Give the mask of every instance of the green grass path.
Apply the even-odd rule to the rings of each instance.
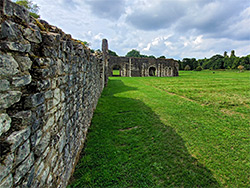
[[[250,187],[250,175],[250,82],[249,72],[242,73],[230,72],[217,72],[203,71],[201,72],[181,72],[180,77],[170,78],[158,78],[154,77],[142,78],[110,78],[108,85],[103,92],[94,115],[82,159],[78,163],[74,176],[74,180],[69,187]]]

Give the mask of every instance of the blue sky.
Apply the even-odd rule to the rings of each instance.
[[[109,42],[109,48],[122,56],[132,49],[138,49],[142,54],[153,55],[157,57],[163,55],[169,58],[182,59],[186,57],[204,58],[208,58],[216,54],[223,54],[226,50],[229,55],[231,50],[235,50],[237,56],[244,56],[250,54],[250,0],[146,0],[33,0],[33,2],[39,5],[41,18],[62,29],[67,33],[71,34],[74,38],[89,42],[91,48],[96,49],[101,48],[101,40],[106,37]]]

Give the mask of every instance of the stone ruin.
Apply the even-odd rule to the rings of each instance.
[[[106,39],[103,40],[102,53],[93,53],[80,41],[74,39],[57,27],[49,25],[46,21],[34,19],[26,9],[8,0],[0,0],[0,142],[0,187],[66,187],[76,165],[85,142],[88,129],[90,125],[94,110],[103,89],[112,73],[114,66],[118,66],[121,76],[178,76],[178,63],[173,60],[138,58],[114,57],[108,55],[108,44]]]

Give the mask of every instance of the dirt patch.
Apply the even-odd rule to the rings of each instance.
[[[139,127],[137,126],[133,127],[122,129],[117,130],[122,132],[125,131],[129,131],[135,129],[137,129]]]

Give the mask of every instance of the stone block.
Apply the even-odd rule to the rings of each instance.
[[[17,165],[21,162],[29,155],[30,151],[30,142],[28,139],[24,144],[19,147],[18,150],[16,160],[16,165]]]
[[[31,124],[32,122],[32,112],[30,111],[21,111],[11,116],[12,117],[16,118],[21,119],[21,123],[22,125],[26,125],[26,126]]]
[[[44,162],[41,162],[38,168],[37,169],[36,176],[40,176],[44,169]]]
[[[53,92],[50,90],[46,92],[45,95],[45,99],[48,99],[53,98]]]
[[[19,28],[20,26],[19,27],[16,23],[9,21],[4,21],[1,25],[0,38],[2,39],[6,39],[11,41],[15,41],[21,38],[22,40],[22,34]]]
[[[18,183],[19,180],[24,177],[24,176],[30,169],[33,166],[34,162],[34,155],[32,152],[20,166],[19,165],[15,172],[14,181],[15,184]]]
[[[13,42],[7,41],[5,42],[0,42],[0,45],[1,49],[9,51],[24,52],[29,52],[31,48],[31,45],[29,43]]]
[[[44,103],[45,99],[45,97],[44,93],[36,93],[36,94],[26,97],[25,100],[24,106],[25,108],[29,108],[36,107],[41,104]]]
[[[19,91],[9,91],[5,93],[0,93],[0,108],[7,108],[14,104],[15,103],[16,103],[20,100],[22,93]]]
[[[11,119],[8,115],[8,114],[3,113],[1,114],[0,115],[0,136],[4,133],[8,131],[10,129],[11,125]]]
[[[60,34],[56,33],[48,32],[41,32],[43,40],[43,43],[48,46],[54,46],[52,47],[56,46],[59,46],[60,40]]]
[[[37,90],[42,91],[49,89],[51,87],[51,83],[50,79],[46,79],[48,80],[41,80],[37,81]]]
[[[0,51],[0,76],[9,76],[14,75],[19,72],[18,68],[18,64],[13,57],[7,54],[1,53]]]
[[[65,129],[62,130],[62,135],[60,137],[58,144],[59,153],[61,153],[62,152],[64,147],[66,143],[66,141],[67,137],[66,139]]]
[[[0,187],[3,188],[11,188],[13,185],[13,177],[11,173],[4,181],[0,183]]]
[[[28,41],[36,43],[40,43],[42,42],[42,38],[40,32],[37,30],[32,29],[28,28],[27,27],[24,31],[24,36]]]
[[[11,151],[14,151],[22,142],[27,140],[30,135],[31,131],[29,127],[25,129],[22,129],[24,130],[14,132],[7,138],[7,142],[11,144],[12,144],[11,147]]]
[[[43,131],[45,131],[52,127],[52,126],[54,123],[54,118],[55,120],[54,116],[50,116],[52,117],[49,117],[44,127],[43,126]]]
[[[35,149],[35,153],[37,156],[41,156],[42,154],[45,150],[49,144],[50,140],[50,134],[48,131],[42,138],[38,144],[36,145]]]
[[[13,77],[12,79],[12,83],[15,87],[19,87],[27,85],[30,83],[31,83],[32,77],[31,79],[31,75],[23,75],[25,76]]]
[[[17,63],[18,63],[21,70],[24,71],[30,70],[32,65],[32,62],[29,57],[25,56],[16,56],[14,57]]]
[[[31,146],[34,148],[40,141],[42,137],[42,132],[43,131],[39,130],[38,131],[34,133],[31,137]]]
[[[50,171],[50,169],[48,166],[43,172],[41,176],[40,182],[40,186],[43,186],[45,183]]]
[[[10,89],[10,87],[9,89],[10,84],[8,80],[0,80],[0,91],[6,91]]]
[[[0,163],[0,183],[11,171],[13,166],[14,154],[12,153],[8,155],[2,163]]]

